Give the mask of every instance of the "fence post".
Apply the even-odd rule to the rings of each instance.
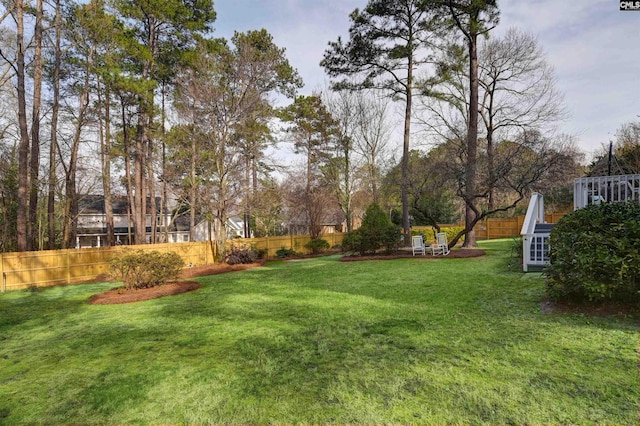
[[[71,269],[70,254],[70,250],[68,249],[66,249],[66,253],[65,260],[66,258],[65,264],[66,262],[66,283],[69,284],[71,283],[71,274],[70,267]]]
[[[6,275],[4,271],[4,253],[0,253],[0,271],[2,278],[2,293],[5,293],[6,291]]]

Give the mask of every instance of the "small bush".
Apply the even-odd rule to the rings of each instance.
[[[254,263],[258,257],[257,253],[253,250],[248,248],[232,248],[229,254],[227,254],[225,258],[225,262],[230,265],[243,264],[247,264]]]
[[[460,226],[453,226],[451,227],[442,227],[440,231],[441,232],[445,232],[447,237],[448,242],[452,241],[455,236],[460,232],[464,230],[464,227]],[[459,241],[464,243],[464,234]],[[435,238],[435,232],[434,234],[434,240]]]
[[[373,203],[366,210],[361,227],[354,231],[347,233],[344,238],[342,244],[344,250],[349,251],[356,252],[362,255],[370,253],[374,253],[382,247],[388,255],[400,245],[400,230],[393,224],[384,211],[380,208],[378,204]]]
[[[133,251],[127,251],[116,257],[111,261],[110,266],[111,274],[117,279],[122,281],[125,289],[135,289],[152,287],[163,284],[176,278],[184,266],[184,261],[178,254],[173,252],[163,253],[156,251],[150,251],[137,250]]]
[[[327,241],[323,239],[318,238],[316,239],[312,239],[305,244],[305,248],[309,249],[314,254],[318,254],[323,252],[329,249],[330,245]]]
[[[295,250],[291,249],[288,249],[284,247],[282,247],[276,251],[276,256],[279,258],[293,257],[297,254]]]
[[[565,215],[551,231],[550,244],[551,251],[550,256],[551,264],[545,271],[547,279],[546,292],[550,298],[577,301],[583,300],[598,301],[606,300],[625,301],[640,300],[640,204],[633,202],[619,202],[610,204],[592,205]]]
[[[436,240],[436,233],[439,231],[433,226],[430,230],[422,229],[418,230],[414,229],[411,230],[411,236],[422,235],[426,244]],[[441,227],[439,232],[443,232],[446,234],[448,242],[452,241],[455,236],[465,228],[461,226],[444,226],[446,227]],[[464,241],[464,234],[459,241]]]
[[[341,246],[344,252],[358,252],[360,248],[361,241],[361,237],[360,233],[356,231],[351,231],[344,235]]]
[[[252,250],[256,253],[257,259],[264,259],[266,258],[268,254],[268,250],[264,248],[257,248],[254,246],[253,245]]]

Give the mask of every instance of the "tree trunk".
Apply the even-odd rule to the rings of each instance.
[[[190,231],[189,240],[194,242],[195,238],[196,213],[197,209],[196,207],[197,199],[197,176],[196,172],[197,158],[197,142],[195,137],[192,137],[191,142],[191,159],[190,164],[191,168],[190,173],[190,179],[191,183],[190,188]]]
[[[251,172],[252,166],[251,157],[253,156],[247,153],[245,156],[245,201],[244,224],[244,228],[243,232],[245,238],[250,238],[251,233],[250,229],[251,205]]]
[[[92,47],[88,54],[83,86],[79,103],[79,108],[77,122],[75,127],[69,164],[65,181],[65,192],[66,196],[65,209],[65,218],[64,241],[65,248],[70,248],[75,246],[77,231],[78,205],[78,201],[76,181],[77,161],[82,132],[84,125],[87,110],[89,106],[90,81],[90,77],[92,70],[94,48]]]
[[[155,177],[153,163],[154,159],[153,152],[153,143],[148,138],[147,143],[148,152],[147,150],[147,186],[149,194],[149,199],[151,214],[150,213],[151,219],[151,243],[155,245],[157,234],[157,202],[155,194],[156,189],[155,186]],[[149,128],[152,126],[152,121],[150,117]]]
[[[16,35],[17,44],[16,55],[16,66],[18,109],[18,120],[20,132],[20,141],[18,147],[18,201],[17,224],[17,250],[21,252],[28,249],[27,225],[29,201],[28,196],[29,136],[28,132],[26,111],[25,66],[24,25],[24,5],[22,0],[15,0]]]
[[[408,193],[409,177],[409,159],[410,135],[412,108],[412,93],[413,71],[413,57],[411,54],[408,61],[406,96],[406,102],[404,122],[403,147],[403,151],[401,171],[402,175],[401,182],[402,219],[403,232],[405,237],[404,244],[409,246],[410,242],[410,231],[409,208]],[[409,52],[412,49],[410,45]]]
[[[56,231],[55,208],[56,175],[57,137],[60,102],[60,78],[61,58],[62,54],[61,49],[62,18],[61,7],[61,0],[57,0],[55,12],[55,44],[53,78],[53,97],[51,123],[49,162],[48,195],[47,207],[48,229],[48,248],[52,251],[56,246]]]
[[[487,108],[485,124],[486,128],[487,150],[488,184],[488,210],[491,211],[495,209],[495,193],[496,173],[494,169],[494,147],[493,143],[494,125],[494,113],[495,87],[496,83],[495,80],[489,89],[489,104]]]
[[[375,164],[375,158],[372,157],[372,161],[369,167],[370,169],[370,175],[372,195],[373,202],[378,203],[379,203],[379,194],[377,182],[378,182],[378,177],[377,168]]]
[[[476,236],[474,228],[476,221],[477,213],[475,209],[475,205],[477,172],[477,146],[478,124],[478,69],[477,46],[477,34],[471,32],[468,41],[469,55],[470,91],[469,116],[467,138],[467,158],[465,182],[465,241],[462,247],[471,248],[476,247]]]
[[[41,104],[43,67],[42,62],[43,18],[43,4],[42,0],[36,0],[36,18],[34,32],[33,86],[32,124],[31,129],[31,147],[29,173],[30,173],[30,186],[29,217],[27,227],[27,240],[28,250],[37,250],[40,246],[39,242],[36,241],[39,234],[38,229],[38,216],[39,180],[40,150],[40,110]]]
[[[352,187],[351,189],[350,168],[350,150],[347,144],[347,146],[344,153],[345,157],[345,167],[344,171],[345,175],[345,209],[346,231],[351,232],[353,227],[352,222],[352,202],[351,195]]]
[[[164,242],[169,242],[169,223],[167,223],[164,211],[168,209],[168,192],[166,174],[167,159],[166,156],[166,132],[165,128],[166,116],[166,111],[165,107],[166,99],[166,86],[164,80],[162,83],[162,96],[161,115],[162,159],[161,157],[162,165],[162,174],[161,203],[160,210],[162,215],[162,224],[163,228]]]
[[[152,164],[149,163],[148,152],[148,144],[150,144],[148,131],[153,115],[153,90],[148,91],[139,95],[138,106],[138,116],[136,132],[136,150],[134,154],[135,192],[134,203],[136,212],[134,215],[134,222],[135,244],[146,244],[146,223],[147,181],[146,176],[151,176]],[[152,77],[152,73],[157,44],[156,19],[150,16],[146,24],[147,34],[147,46],[149,49],[150,59],[144,60],[141,76],[141,80],[146,83],[150,81]]]
[[[146,201],[144,192],[144,169],[146,165],[145,159],[146,123],[146,109],[143,104],[145,102],[141,100],[138,109],[138,122],[136,132],[134,159],[134,202],[133,217],[134,239],[134,244],[144,244],[146,241],[146,222],[145,218],[146,208]]]
[[[105,219],[106,237],[105,245],[109,247],[116,245],[113,212],[113,207],[111,189],[111,136],[110,125],[111,121],[110,116],[110,89],[105,85],[104,96],[104,100],[101,99],[102,93],[98,85],[97,96],[100,107],[104,114],[101,118],[100,132],[101,142],[101,164]],[[104,119],[104,125],[101,124]]]
[[[124,97],[121,96],[121,116],[123,131],[123,141],[126,184],[128,202],[127,205],[127,222],[128,244],[131,244],[133,240],[131,231],[132,225],[136,216],[136,209],[131,168],[131,146],[128,129],[129,123],[126,112],[126,103]]]

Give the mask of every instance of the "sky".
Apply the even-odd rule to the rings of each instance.
[[[556,87],[563,94],[570,117],[560,124],[560,132],[575,136],[578,147],[589,157],[615,138],[616,130],[624,123],[640,120],[640,11],[620,11],[619,0],[497,0],[500,11],[500,24],[491,32],[497,36],[503,35],[509,27],[516,27],[536,36],[556,74]],[[328,85],[329,80],[319,64],[329,41],[334,41],[340,36],[347,37],[350,11],[366,6],[366,0],[214,0],[217,15],[215,36],[230,38],[234,31],[244,31],[264,28],[272,34],[277,45],[286,49],[286,56],[304,80],[305,86],[299,93],[307,95]]]

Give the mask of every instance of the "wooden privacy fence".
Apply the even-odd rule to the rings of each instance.
[[[42,287],[67,284],[72,284],[106,279],[109,271],[109,263],[113,257],[125,250],[139,249],[178,253],[187,264],[200,265],[213,263],[214,259],[211,244],[207,242],[196,242],[192,243],[169,243],[149,245],[123,246],[83,249],[73,249],[30,252],[6,253],[0,254],[0,271],[2,279],[1,287],[2,291],[32,287]]]
[[[477,224],[475,228],[476,232],[476,236],[478,240],[496,239],[514,237],[519,237],[525,217],[523,214],[519,216],[510,218],[490,218]],[[548,223],[558,223],[556,222],[567,213],[551,213],[549,214],[545,214],[545,221]]]
[[[525,216],[520,214],[520,216],[508,218],[490,218],[480,222],[475,226],[476,236],[476,240],[482,240],[515,237],[519,237]],[[544,215],[547,223],[555,223],[567,213],[553,213]],[[441,224],[440,227],[464,227],[463,223],[458,224]],[[412,229],[423,231],[430,231],[432,227],[427,226],[423,227],[413,227]]]
[[[276,253],[280,248],[292,249],[299,253],[306,253],[311,252],[303,246],[312,239],[308,235],[297,235],[293,236],[285,236],[258,238],[232,240],[226,245],[228,246],[236,244],[250,246],[260,250],[266,250],[268,259],[276,257]],[[341,244],[345,233],[330,233],[322,236],[321,238],[327,241],[331,247]]]
[[[1,291],[29,288],[81,283],[107,279],[109,271],[109,264],[113,257],[125,250],[136,249],[178,253],[187,265],[191,264],[197,266],[214,263],[215,255],[215,246],[210,241],[187,243],[169,243],[149,245],[125,246],[28,252],[0,253],[0,272],[2,279],[0,286]],[[228,248],[235,244],[247,245],[259,249],[265,250],[269,258],[276,257],[277,250],[281,248],[292,249],[303,254],[309,252],[304,246],[311,238],[307,235],[248,239],[231,240],[226,243]],[[341,243],[344,233],[336,233],[323,236],[332,247]]]
[[[163,252],[177,252],[187,264],[200,265],[215,263],[215,247],[210,241],[187,243],[169,243],[149,245],[107,247],[100,248],[74,249],[0,254],[1,291],[25,288],[34,286],[41,287],[80,283],[106,279],[109,271],[109,263],[114,256],[127,249],[153,250]],[[250,246],[256,249],[265,250],[268,258],[276,258],[276,252],[281,248],[292,249],[300,253],[310,252],[304,246],[312,238],[306,235],[230,240],[227,244],[228,249],[234,245]],[[476,225],[476,235],[478,240],[514,237],[519,236],[525,216],[520,216],[513,218],[491,218]],[[333,247],[342,244],[344,233],[332,233],[321,236]],[[547,223],[556,223],[565,213],[546,214]],[[414,227],[419,230],[431,230],[431,227]],[[463,226],[459,224],[441,226]]]

